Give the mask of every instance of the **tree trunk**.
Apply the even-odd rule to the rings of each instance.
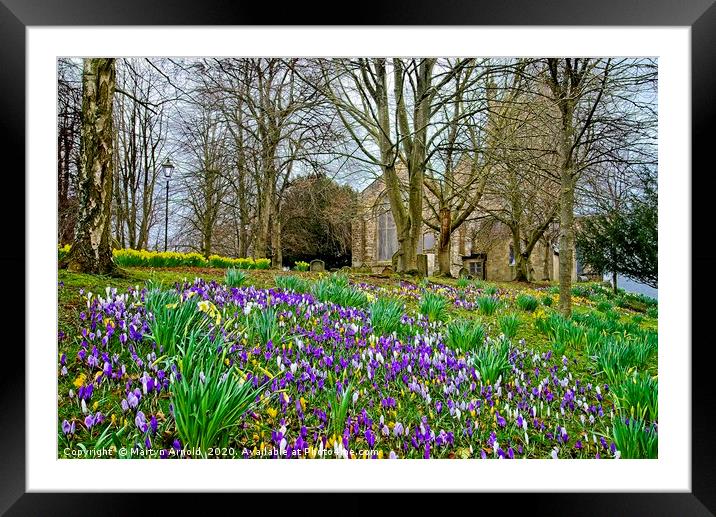
[[[528,282],[528,261],[529,255],[522,250],[522,238],[519,224],[513,222],[511,226],[512,240],[513,254],[515,265],[515,276],[514,281],[521,282]]]
[[[559,241],[560,251],[559,255],[560,311],[565,317],[570,317],[572,310],[571,290],[572,284],[573,253],[575,240],[574,231],[574,184],[575,180],[573,172],[572,147],[574,139],[574,101],[568,98],[562,100],[560,108],[562,117],[561,132],[558,152],[560,160],[560,228]]]
[[[278,210],[275,210],[274,216],[272,220],[272,267],[278,269],[282,269],[281,230],[281,222],[278,214]]]
[[[574,193],[573,178],[570,170],[563,171],[561,182],[562,184],[560,195],[560,239],[559,268],[560,294],[560,311],[566,317],[571,316],[572,305],[571,300],[574,236],[573,220],[574,216],[573,210],[574,204]]]
[[[212,252],[213,238],[213,221],[210,212],[208,208],[204,218],[203,237],[203,246],[202,253],[204,257],[208,259]]]
[[[549,268],[550,249],[551,247],[548,241],[545,241],[544,246],[544,255],[543,272],[543,276],[542,280],[546,280],[546,281],[550,280],[550,266]]]
[[[82,157],[79,175],[79,210],[74,239],[68,259],[68,269],[73,271],[98,274],[111,274],[116,272],[116,267],[113,261],[111,242],[111,210],[113,183],[113,100],[116,80],[114,59],[92,59],[84,59],[83,69],[82,132],[81,152]]]
[[[529,257],[526,253],[522,252],[515,252],[515,281],[520,282],[529,282]]]
[[[246,228],[246,224],[243,218],[240,219],[239,238],[239,257],[244,258],[248,256],[248,232]]]
[[[617,272],[612,272],[612,280],[613,290],[614,294],[617,294],[618,290],[617,281]]]
[[[449,207],[441,207],[440,212],[440,230],[438,242],[438,267],[440,276],[452,277],[451,270],[451,247],[450,243],[452,219],[451,218],[452,214]]]
[[[256,238],[254,250],[254,258],[267,258],[268,254],[269,241],[269,237],[271,226],[271,221],[272,209],[274,201],[275,184],[274,175],[271,171],[267,171],[265,184],[259,202],[258,226],[256,232]]]

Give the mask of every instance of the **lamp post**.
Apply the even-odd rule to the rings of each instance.
[[[171,162],[168,157],[165,161],[161,166],[164,175],[166,179],[166,189],[165,212],[165,234],[164,251],[167,252],[168,236],[168,214],[169,192],[169,181],[174,169],[174,166]]]

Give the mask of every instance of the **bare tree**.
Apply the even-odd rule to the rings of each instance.
[[[98,58],[84,59],[82,79],[83,88],[82,99],[81,165],[79,172],[79,210],[72,247],[67,259],[67,269],[80,272],[102,274],[113,273],[117,270],[113,260],[111,244],[111,213],[113,178],[113,152],[114,138],[113,115],[113,103],[116,75],[114,59]]]
[[[575,189],[580,178],[587,170],[593,170],[606,163],[618,162],[624,158],[623,149],[631,149],[628,159],[631,163],[655,160],[655,103],[640,96],[656,86],[656,67],[650,60],[628,59],[549,58],[542,61],[541,76],[548,87],[545,93],[557,109],[558,144],[555,149],[558,160],[557,174],[560,184],[560,208],[559,212],[560,230],[560,310],[565,315],[571,315],[571,288],[574,254],[574,241]]]
[[[337,108],[340,118],[358,150],[353,157],[375,166],[380,172],[397,230],[398,249],[397,254],[397,267],[400,272],[416,271],[418,243],[422,236],[424,188],[424,180],[428,157],[428,130],[433,116],[440,110],[441,102],[448,102],[447,97],[436,103],[436,96],[464,67],[472,63],[471,59],[454,61],[449,68],[436,68],[437,58],[408,59],[363,58],[359,59],[336,59],[322,62],[323,74],[322,92]]]
[[[187,155],[187,168],[180,180],[182,184],[184,200],[189,209],[188,214],[183,217],[185,223],[194,235],[198,236],[198,244],[191,245],[207,258],[213,253],[215,230],[221,215],[222,201],[229,191],[230,186],[227,180],[227,172],[231,166],[230,156],[226,153],[227,133],[226,127],[222,121],[221,114],[216,108],[216,98],[211,94],[204,92],[196,98],[195,108],[186,114],[182,124],[182,149]]]
[[[163,94],[159,85],[161,78],[156,71],[142,60],[127,60],[118,62],[118,87],[128,95],[119,95],[115,100],[115,124],[117,129],[115,191],[115,204],[116,232],[120,247],[147,248],[150,230],[156,219],[155,189],[159,172],[159,162],[166,137],[166,118],[160,98]]]
[[[484,211],[509,228],[512,236],[512,244],[515,263],[515,281],[530,281],[529,263],[532,252],[554,220],[559,206],[559,184],[550,173],[554,170],[554,132],[550,126],[549,103],[542,97],[530,92],[529,77],[523,73],[529,61],[521,59],[515,71],[504,86],[500,88],[493,82],[490,88],[491,119],[490,124],[490,152],[493,163],[491,176],[481,206]]]
[[[80,147],[82,88],[81,78],[82,66],[75,60],[64,58],[58,60],[58,93],[57,116],[58,121],[57,142],[58,184],[58,241],[63,244],[72,242],[77,210],[77,200],[76,196],[77,188],[78,172],[80,168]]]

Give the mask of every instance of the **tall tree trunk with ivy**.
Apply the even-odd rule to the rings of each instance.
[[[67,260],[67,268],[73,271],[98,274],[111,274],[117,271],[113,260],[111,244],[111,212],[113,181],[113,146],[114,140],[113,117],[113,100],[116,80],[115,59],[100,58],[84,59],[82,79],[83,89],[82,102],[81,149],[81,166],[79,172],[79,211],[71,250]]]

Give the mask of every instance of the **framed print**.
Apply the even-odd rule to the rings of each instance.
[[[469,3],[362,6],[346,24],[295,7],[273,14],[255,4],[185,3],[31,3],[2,0],[0,15],[6,155],[17,157],[11,199],[26,192],[26,225],[17,224],[19,208],[7,202],[6,280],[11,307],[25,299],[25,351],[7,341],[3,397],[2,509],[10,514],[83,513],[140,504],[140,492],[308,492],[373,491],[510,492],[516,503],[551,514],[600,514],[710,515],[716,512],[711,367],[705,350],[710,340],[695,332],[709,316],[692,279],[707,279],[713,262],[707,243],[709,232],[707,151],[713,132],[716,7],[706,0],[675,6],[666,2]],[[16,292],[24,275],[26,297]]]

